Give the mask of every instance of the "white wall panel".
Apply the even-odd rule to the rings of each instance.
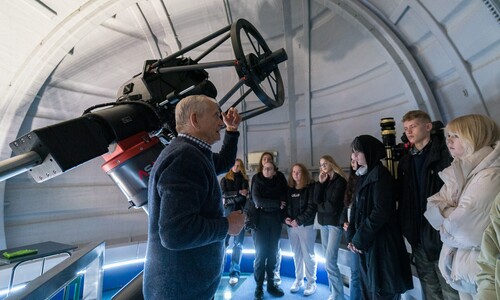
[[[406,7],[397,20],[393,15],[395,9],[387,5],[387,1],[365,1],[374,7],[378,12],[400,37],[412,52],[430,83],[441,111],[441,119],[446,122],[455,117],[469,113],[479,113],[488,114],[498,121],[496,114],[490,112],[498,108],[491,99],[498,98],[498,90],[490,87],[498,84],[499,71],[490,67],[498,64],[498,44],[500,40],[500,32],[498,24],[495,19],[482,1],[455,1],[451,2],[402,0],[395,3],[397,7]],[[485,74],[491,75],[488,80]],[[482,68],[486,70],[477,72]]]

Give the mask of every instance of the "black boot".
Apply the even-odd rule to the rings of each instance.
[[[263,288],[262,286],[257,286],[255,290],[254,296],[254,300],[262,300],[264,295]]]
[[[278,285],[273,282],[275,281],[269,281],[267,286],[267,290],[271,295],[276,297],[280,297],[284,296],[284,292]]]

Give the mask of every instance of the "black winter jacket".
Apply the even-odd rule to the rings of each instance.
[[[317,209],[316,205],[313,200],[314,192],[314,183],[313,183],[299,190],[289,187],[288,190],[286,204],[285,214],[284,218],[290,218],[297,221],[298,225],[308,226],[313,224],[315,216]]]
[[[265,177],[262,173],[258,173],[252,177],[252,190],[251,192],[253,201],[256,207],[262,209],[266,211],[280,211],[281,202],[286,200],[287,183],[285,177],[277,174],[270,179]]]
[[[265,210],[272,211],[279,209],[281,202],[286,200],[287,181],[283,173],[279,171],[277,171],[276,175],[270,180],[264,177],[261,172],[256,174],[252,177],[250,197],[245,206],[244,209],[247,215],[245,222],[245,229],[250,230],[255,230],[258,222],[258,215],[266,206]],[[275,187],[278,191],[277,193],[273,192],[279,199],[279,201],[273,201],[272,199],[268,199],[267,191],[263,190],[266,182]]]
[[[314,190],[314,200],[317,206],[318,224],[323,225],[342,226],[341,222],[341,218],[344,207],[344,195],[347,183],[346,179],[335,173],[332,179],[327,179],[324,183],[316,182]]]
[[[249,182],[245,179],[241,173],[234,173],[234,180],[230,180],[224,177],[222,178],[220,183],[223,194],[223,198],[230,200],[225,202],[225,206],[231,208],[231,211],[243,210],[244,209],[247,197],[238,193],[240,190],[249,189]]]
[[[394,179],[387,169],[380,162],[376,162],[375,166],[365,175],[359,178],[353,203],[351,209],[351,221],[348,228],[347,237],[348,242],[352,242],[355,247],[363,252],[365,266],[367,273],[368,288],[373,293],[384,293],[399,294],[413,288],[411,275],[410,262],[396,218],[396,202],[394,196]]]
[[[438,260],[442,245],[439,232],[432,227],[423,215],[426,210],[427,202],[427,198],[440,191],[443,183],[438,174],[438,173],[450,165],[452,159],[447,148],[443,134],[435,134],[431,136],[431,142],[429,152],[423,166],[422,187],[416,187],[417,183],[414,164],[412,154],[408,153],[400,159],[398,167],[398,177],[396,189],[398,203],[398,214],[403,234],[411,245],[415,247],[421,244],[430,261],[434,261]],[[421,189],[419,198],[417,189]]]

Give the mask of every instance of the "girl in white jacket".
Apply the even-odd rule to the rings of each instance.
[[[454,159],[450,167],[446,168],[439,174],[444,183],[442,189],[436,194],[428,198],[427,210],[424,215],[435,229],[440,231],[443,246],[440,254],[439,267],[442,274],[449,284],[458,291],[461,299],[472,299],[476,292],[476,277],[479,271],[477,263],[483,233],[490,222],[488,215],[495,197],[500,191],[500,148],[499,144],[500,132],[498,125],[488,117],[481,115],[467,115],[451,120],[445,129],[448,148]]]

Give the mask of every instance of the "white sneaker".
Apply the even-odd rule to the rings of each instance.
[[[274,283],[278,285],[280,285],[282,281],[280,276],[279,272],[274,272]]]
[[[230,285],[234,285],[238,283],[239,280],[238,277],[230,277],[229,282]]]
[[[304,296],[309,296],[315,293],[317,288],[316,283],[314,282],[308,282],[304,291]]]
[[[332,295],[330,295],[327,300],[334,300],[334,296]]]
[[[292,285],[290,289],[291,294],[292,293],[296,293],[304,284],[304,281],[302,280],[295,280]]]

